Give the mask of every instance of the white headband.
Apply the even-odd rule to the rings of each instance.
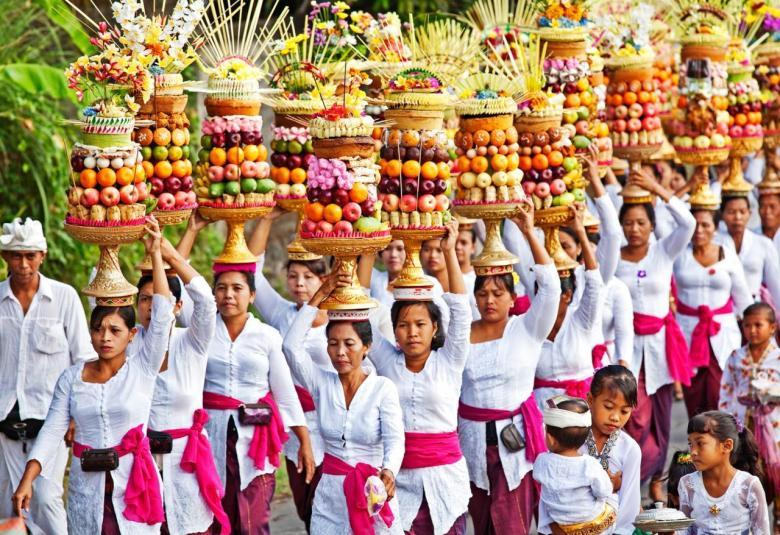
[[[567,396],[558,396],[547,401],[548,406],[543,409],[543,416],[544,424],[550,426],[559,428],[576,427],[589,427],[593,424],[590,411],[579,413],[564,409],[556,408],[558,404],[563,401],[573,399],[578,399]]]
[[[16,218],[10,223],[3,224],[2,235],[0,235],[0,250],[7,251],[47,251],[47,243],[43,233],[42,227],[39,221],[27,218],[22,225],[21,218]]]

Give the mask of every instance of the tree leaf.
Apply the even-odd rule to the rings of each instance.
[[[82,54],[88,54],[95,50],[89,41],[89,37],[84,28],[69,6],[62,0],[33,0],[35,4],[39,5],[46,13],[50,20],[62,28],[70,37],[72,41]]]
[[[68,88],[63,70],[46,65],[17,63],[15,64],[0,65],[0,78],[13,83],[27,92],[38,95],[43,94],[58,100],[69,100],[77,104],[75,93]]]

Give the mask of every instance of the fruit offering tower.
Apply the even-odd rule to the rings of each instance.
[[[755,49],[755,59],[756,69],[754,75],[758,82],[762,95],[762,122],[764,137],[764,150],[773,152],[780,144],[780,30],[780,7],[766,2],[751,1],[746,6],[746,19],[758,19],[763,20],[760,29],[756,34],[756,41],[762,41]],[[775,159],[766,157],[767,164]]]
[[[374,301],[365,296],[356,278],[356,257],[362,254],[373,254],[384,248],[392,240],[386,224],[380,221],[381,204],[377,198],[376,186],[379,179],[374,140],[371,136],[374,125],[373,118],[362,114],[365,104],[365,94],[361,87],[369,78],[364,74],[354,70],[348,72],[340,89],[342,101],[314,114],[308,125],[313,141],[315,158],[311,160],[307,174],[308,185],[304,219],[300,232],[303,246],[312,253],[332,255],[338,259],[336,269],[353,276],[353,284],[349,287],[336,289],[319,307],[331,311],[340,311],[348,314],[375,306]]]
[[[598,163],[601,176],[605,175],[607,170],[612,163],[613,155],[613,147],[606,115],[606,103],[607,81],[604,71],[604,61],[597,47],[590,46],[587,51],[590,70],[589,82],[596,98],[596,114],[592,130],[594,137],[593,142],[598,150]]]

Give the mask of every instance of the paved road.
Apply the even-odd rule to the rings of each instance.
[[[275,535],[298,535],[305,534],[305,530],[302,523],[298,518],[291,498],[283,498],[275,501],[272,508],[271,532]],[[673,407],[673,419],[670,451],[674,451],[687,448],[687,436],[686,432],[687,422],[687,418],[684,403],[681,401],[675,403]],[[469,522],[469,535],[473,535],[473,529]],[[643,488],[643,496],[646,496],[647,488]],[[646,498],[643,502],[647,502]]]

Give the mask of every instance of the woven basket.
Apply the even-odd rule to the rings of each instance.
[[[439,130],[443,127],[444,111],[419,110],[407,109],[389,109],[384,111],[384,118],[388,121],[392,122],[396,127],[403,129],[430,130]]]
[[[700,150],[680,149],[675,147],[677,158],[684,164],[698,166],[705,166],[716,165],[721,163],[728,159],[730,147]]]
[[[142,238],[145,232],[144,225],[123,225],[99,227],[66,224],[64,226],[66,232],[79,241],[101,245],[114,245],[135,242]]]
[[[547,37],[543,37],[541,40],[541,45],[546,46],[547,58],[583,58],[587,57],[587,41],[583,39],[575,41],[565,41],[551,40]]]
[[[684,44],[680,52],[682,61],[685,61],[689,59],[709,59],[713,61],[725,61],[727,53],[727,45],[709,44]]]
[[[732,144],[730,153],[730,157],[740,158],[752,153],[756,152],[761,149],[764,141],[763,137],[742,137],[740,138],[732,138]]]
[[[260,115],[261,104],[260,100],[252,100],[228,99],[213,97],[207,97],[205,100],[205,106],[209,116],[230,116],[234,115],[255,116]]]
[[[612,82],[629,82],[635,80],[644,81],[653,79],[653,73],[654,73],[651,60],[645,62],[627,66],[620,67],[616,66],[610,73],[610,78]]]
[[[459,126],[461,130],[472,133],[481,130],[491,131],[501,129],[506,130],[513,125],[513,114],[503,114],[499,115],[480,117],[461,117]]]
[[[562,119],[562,110],[555,115],[543,117],[528,115],[521,115],[515,116],[514,125],[518,132],[522,133],[526,132],[533,133],[547,132],[550,128],[560,127]]]
[[[167,113],[165,114],[183,113],[186,107],[188,100],[188,95],[164,95],[152,96],[147,102],[143,104],[137,113],[141,114]]]

